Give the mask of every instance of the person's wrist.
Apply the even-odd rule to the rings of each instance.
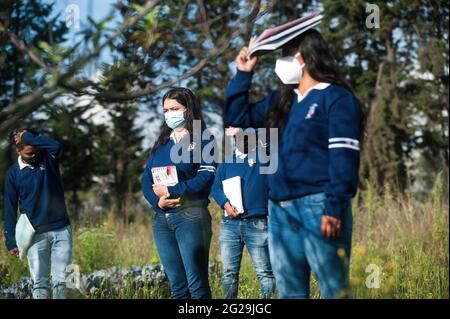
[[[241,68],[237,67],[237,69],[239,72],[248,73],[252,73],[254,69],[255,68],[250,69],[250,70],[246,68]]]

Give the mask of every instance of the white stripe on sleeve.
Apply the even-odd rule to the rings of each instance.
[[[357,146],[352,145],[343,143],[337,143],[335,144],[331,144],[329,145],[329,149],[336,148],[347,148],[352,149],[358,151],[360,151],[360,148]]]

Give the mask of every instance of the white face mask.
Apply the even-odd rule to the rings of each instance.
[[[184,125],[186,121],[184,117],[184,111],[169,111],[164,114],[166,124],[172,129],[178,128]]]
[[[284,84],[297,84],[299,83],[303,73],[303,68],[305,64],[301,65],[297,58],[301,53],[297,53],[294,57],[290,56],[279,58],[276,61],[275,72],[280,79]]]

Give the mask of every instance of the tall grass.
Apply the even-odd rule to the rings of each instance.
[[[383,196],[379,196],[371,185],[366,185],[365,189],[354,202],[353,213],[354,217],[352,254],[350,264],[350,281],[354,298],[449,298],[449,228],[448,193],[444,193],[442,179],[440,175],[431,193],[425,200],[417,201],[413,193],[401,194],[395,189],[386,184]],[[84,273],[116,265],[124,267],[158,263],[159,259],[153,240],[149,213],[138,215],[133,224],[125,225],[111,214],[96,225],[74,225],[74,261]],[[210,258],[217,265],[210,275],[210,282],[214,298],[221,298],[221,270],[219,240],[219,231],[222,212],[218,206],[211,202],[210,209],[213,219],[213,238],[211,243]],[[7,256],[2,237],[0,241],[0,285],[10,284],[29,274],[26,262]],[[249,254],[244,251],[239,284],[239,298],[260,298],[259,286]],[[139,288],[130,283],[119,291],[118,298],[169,298],[166,289],[151,289],[146,286]],[[311,294],[313,298],[319,298],[320,294],[313,276]],[[110,298],[108,294],[98,290],[91,298]]]

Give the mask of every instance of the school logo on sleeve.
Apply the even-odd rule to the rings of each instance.
[[[314,114],[316,109],[319,106],[317,105],[319,104],[315,103],[310,106],[306,116],[305,119],[311,119]]]

